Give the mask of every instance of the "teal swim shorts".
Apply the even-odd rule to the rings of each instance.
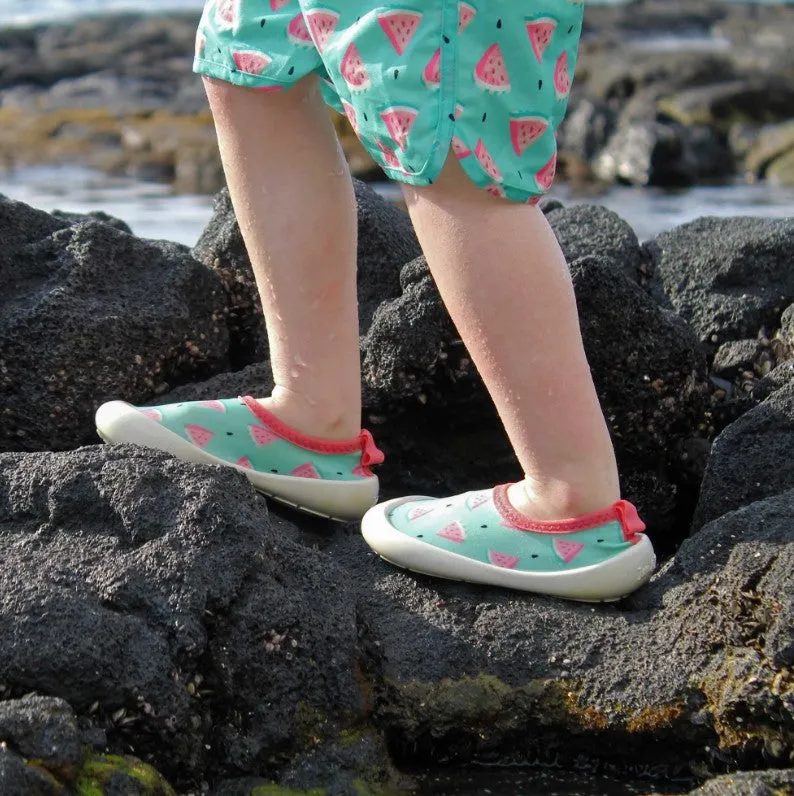
[[[362,142],[390,178],[415,185],[430,185],[438,175],[451,150],[476,186],[515,202],[535,202],[550,189],[556,170],[556,131],[565,114],[575,67],[583,15],[583,0],[415,0],[378,2],[365,0],[208,0],[198,30],[194,72],[262,91],[281,91],[313,72],[319,74],[324,97],[333,108],[346,115]]]

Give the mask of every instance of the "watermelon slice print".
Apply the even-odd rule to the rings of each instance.
[[[491,92],[508,92],[512,89],[503,55],[499,45],[495,43],[488,48],[475,67],[474,76],[475,83],[483,90]]]
[[[312,37],[318,52],[322,54],[331,36],[334,32],[339,21],[340,15],[335,11],[325,8],[314,8],[306,11],[304,15]]]
[[[367,467],[362,465],[359,465],[352,469],[352,474],[358,477],[369,478],[374,477],[374,473]]]
[[[568,97],[571,89],[572,81],[569,71],[569,59],[568,52],[564,51],[559,57],[555,68],[554,83],[556,94],[558,99],[562,100]]]
[[[467,157],[471,156],[472,152],[461,138],[453,136],[451,141],[451,145],[453,152],[458,159],[461,160]]]
[[[365,64],[355,43],[351,43],[347,48],[340,64],[340,68],[341,74],[347,85],[351,91],[362,91],[370,88],[370,79]]]
[[[200,401],[198,405],[221,413],[226,413],[226,408],[224,404],[219,400],[209,400],[207,401]]]
[[[383,155],[385,163],[391,168],[401,170],[401,164],[394,151],[384,144],[381,140],[376,140],[377,145]]]
[[[421,12],[408,9],[394,9],[377,14],[377,18],[384,32],[398,55],[403,55],[414,36],[421,22],[423,16]]]
[[[149,418],[158,422],[161,422],[163,418],[161,412],[155,408],[145,408],[139,410],[141,414]]]
[[[217,0],[215,11],[215,21],[218,28],[223,30],[234,29],[238,28],[239,12],[239,6],[240,0]]]
[[[482,168],[494,182],[501,183],[503,180],[503,175],[496,165],[493,159],[480,138],[475,148],[475,156]]]
[[[300,11],[289,23],[287,29],[287,36],[290,42],[298,46],[309,47],[313,47],[314,43],[303,15]]]
[[[348,101],[341,99],[342,104],[346,115],[353,129],[357,136],[359,135],[359,129],[357,119],[357,114],[355,109]]]
[[[252,90],[264,92],[278,92],[282,90],[284,86],[278,85],[268,85],[266,86],[260,86],[252,87]]]
[[[521,156],[529,147],[535,143],[545,134],[549,127],[549,121],[541,116],[513,116],[510,121],[510,135],[514,150],[517,155]]]
[[[312,463],[306,462],[292,470],[291,475],[295,477],[305,478],[320,479],[320,475]]]
[[[527,20],[526,25],[528,35],[535,55],[538,63],[542,63],[544,54],[552,40],[558,25],[557,20],[547,17],[531,20]]]
[[[545,193],[551,189],[556,175],[557,155],[556,152],[547,164],[535,175],[537,184],[540,190]]]
[[[459,119],[462,114],[464,110],[464,107],[460,104],[456,104],[455,108],[454,115],[455,120]]]
[[[571,562],[581,551],[584,547],[583,543],[557,538],[553,540],[553,547],[556,554],[567,564]]]
[[[459,521],[455,521],[439,530],[436,535],[440,537],[456,543],[463,543],[466,539],[466,534],[464,528]]]
[[[408,135],[415,122],[418,112],[416,109],[408,106],[393,106],[384,110],[380,115],[386,126],[392,139],[402,151],[406,150]]]
[[[441,51],[439,47],[435,52],[423,71],[423,80],[429,89],[434,90],[440,86],[440,73]]]
[[[422,517],[432,512],[433,508],[421,506],[417,506],[409,510],[407,517],[409,521],[413,521]]]
[[[249,425],[249,434],[256,445],[261,447],[270,444],[279,439],[279,437],[270,429],[262,425]]]
[[[289,5],[292,0],[270,0],[270,7],[273,12],[277,12],[286,6]]]
[[[204,449],[213,438],[215,436],[213,432],[204,427],[193,424],[189,424],[185,426],[185,432],[190,441],[198,447]]]
[[[539,196],[533,196],[528,199],[526,203],[529,205],[534,206],[540,203],[541,197]]]
[[[490,492],[479,492],[481,493],[476,493],[469,497],[467,501],[469,509],[473,510],[485,504],[490,500],[491,496]]]
[[[499,567],[509,569],[514,569],[520,561],[519,557],[495,551],[489,550],[488,553],[488,557],[491,563]]]
[[[271,64],[271,59],[263,53],[251,50],[245,51],[233,51],[232,57],[238,70],[246,74],[259,75]]]
[[[247,469],[253,469],[251,462],[249,458],[245,456],[243,456],[234,463],[238,466]]]
[[[498,184],[494,183],[485,188],[484,190],[491,195],[502,199],[506,198],[506,194],[502,186]]]
[[[458,9],[458,15],[459,19],[458,24],[458,34],[462,33],[472,20],[477,12],[473,6],[466,2],[459,2]]]

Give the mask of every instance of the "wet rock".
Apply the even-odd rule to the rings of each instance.
[[[692,185],[705,178],[724,176],[733,173],[734,167],[730,152],[711,129],[702,125],[689,127],[661,122],[631,122],[621,127],[593,163],[594,173],[601,179],[608,182],[619,181],[641,186],[673,186]]]
[[[794,186],[794,149],[772,161],[767,169],[766,176],[769,182],[774,185]]]
[[[788,265],[794,241],[794,221],[757,218],[701,218],[659,236],[647,245],[659,282],[657,296],[666,301],[688,322],[702,342],[715,346],[727,341],[756,337],[762,329],[776,329],[783,309],[794,301],[794,271]]]
[[[0,253],[0,405],[3,413],[0,428],[0,450],[58,450],[94,441],[93,411],[103,400],[121,397],[141,404],[165,388],[227,369],[228,334],[223,323],[224,298],[218,279],[190,256],[186,247],[166,242],[140,240],[100,221],[71,224],[15,201],[0,200],[0,235],[4,244]]]
[[[772,393],[769,397],[730,425],[715,439],[701,488],[700,497],[693,522],[694,530],[728,512],[769,496],[794,488],[794,470],[782,463],[790,461],[792,439],[794,435],[794,378]]]
[[[135,758],[127,755],[92,755],[84,763],[75,785],[76,793],[101,794],[105,796],[169,796],[175,796],[175,792],[168,783],[155,769]]]
[[[789,152],[794,150],[794,120],[778,124],[764,126],[758,133],[752,146],[747,153],[744,159],[744,167],[747,172],[757,177],[763,177],[772,162]]]
[[[794,304],[791,304],[787,309],[783,311],[780,321],[780,328],[779,332],[781,339],[791,346],[794,346]]]
[[[27,764],[24,758],[7,748],[0,745],[0,791],[6,796],[29,796],[33,794],[44,796],[58,796],[62,791],[62,785],[45,770]]]
[[[94,211],[84,214],[54,210],[51,214],[55,219],[62,220],[71,226],[82,222],[95,221],[101,222],[128,234],[133,234],[132,230],[127,223],[122,220],[109,215],[101,211]]]
[[[81,758],[80,737],[75,716],[70,706],[63,700],[31,695],[20,699],[0,702],[0,741],[25,758],[32,758],[51,771],[61,771],[65,773],[77,766]]]
[[[700,787],[690,792],[689,796],[776,796],[794,791],[794,769],[782,770],[747,771],[720,776],[710,780]]]
[[[715,354],[711,369],[713,374],[726,379],[733,379],[743,371],[752,370],[753,366],[761,348],[759,340],[741,340],[724,343]]]
[[[194,256],[217,273],[222,279],[228,295],[232,366],[239,368],[267,357],[267,343],[259,296],[251,267],[227,191],[223,190],[216,198],[215,210],[212,218],[193,251]],[[419,246],[408,216],[360,181],[354,180],[358,218],[358,277],[359,319],[362,335],[368,329],[376,308],[381,301],[399,295],[399,268],[420,254]]]
[[[589,161],[604,147],[614,131],[617,121],[617,116],[613,107],[604,102],[583,98],[573,104],[559,130],[558,137],[558,144],[561,152],[574,155],[584,161]]]
[[[5,598],[0,614],[0,655],[3,683],[13,692],[35,691],[68,700],[81,721],[106,730],[110,752],[132,753],[149,760],[178,787],[212,771],[218,778],[270,768],[269,760],[293,757],[317,738],[361,719],[364,701],[355,674],[357,628],[354,602],[341,571],[330,559],[296,542],[296,529],[269,516],[265,505],[243,478],[229,470],[188,465],[155,452],[98,446],[61,454],[0,454],[0,579]]]
[[[758,124],[789,119],[794,101],[794,88],[789,81],[773,75],[747,80],[727,81],[723,78],[712,85],[689,88],[670,97],[660,103],[660,110],[671,118],[685,125],[704,125],[726,134],[735,121],[750,121]]]

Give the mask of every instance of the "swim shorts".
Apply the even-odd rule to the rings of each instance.
[[[518,202],[535,202],[551,187],[556,169],[556,131],[565,114],[574,73],[583,15],[583,0],[411,0],[381,3],[367,0],[207,0],[197,36],[194,72],[263,91],[281,91],[311,73],[319,74],[324,97],[333,108],[346,115],[361,141],[390,178],[414,185],[430,185],[438,175],[451,149],[474,184],[496,195]]]

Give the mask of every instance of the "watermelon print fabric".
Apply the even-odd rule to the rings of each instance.
[[[319,73],[326,102],[347,116],[362,142],[390,178],[415,185],[431,184],[452,152],[476,186],[515,202],[534,202],[552,186],[556,169],[556,131],[567,109],[583,18],[583,0],[410,0],[406,2],[379,3],[361,0],[207,0],[197,36],[194,72],[263,91],[282,91],[311,73]]]

